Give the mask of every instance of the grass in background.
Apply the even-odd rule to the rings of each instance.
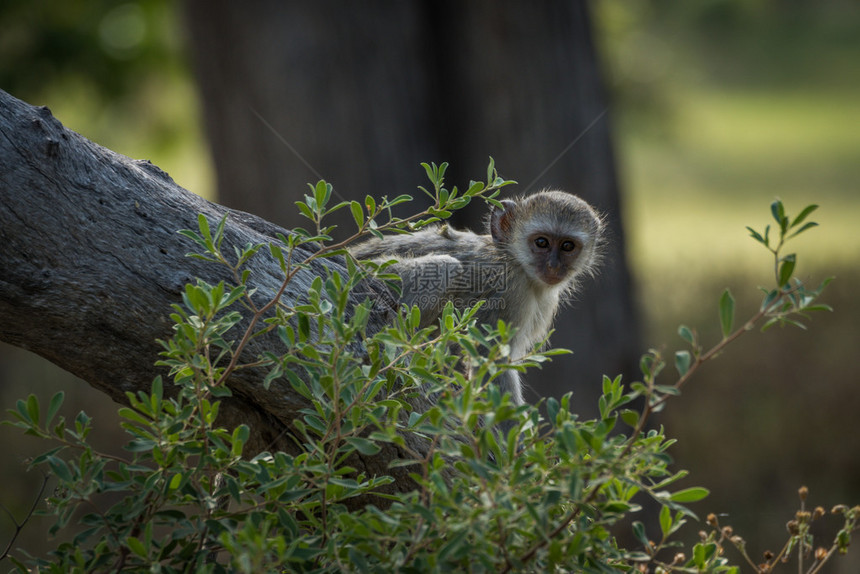
[[[766,217],[766,206],[777,196],[796,209],[810,202],[822,205],[815,218],[823,227],[801,238],[802,247],[816,254],[816,263],[822,267],[849,266],[860,262],[860,237],[857,233],[857,216],[860,212],[860,107],[849,95],[823,94],[817,99],[807,92],[799,94],[775,90],[769,93],[728,91],[714,87],[689,89],[680,96],[668,129],[672,135],[662,137],[652,132],[618,132],[626,194],[626,220],[630,234],[631,259],[647,283],[646,270],[679,267],[689,271],[699,271],[760,267],[760,252],[746,237],[744,227]]]
[[[750,238],[744,227],[761,228],[768,220],[768,204],[778,196],[794,214],[810,202],[821,206],[813,218],[822,225],[797,240],[802,275],[815,284],[828,275],[837,276],[822,297],[836,312],[814,315],[807,331],[789,329],[750,333],[745,341],[702,370],[659,420],[678,441],[671,454],[713,493],[696,511],[729,514],[719,519],[747,538],[753,558],[782,538],[801,483],[810,486],[810,503],[827,506],[840,499],[860,501],[860,444],[855,441],[860,400],[860,363],[856,358],[860,334],[860,306],[854,285],[860,280],[860,70],[860,19],[838,18],[839,2],[822,3],[824,13],[800,23],[797,18],[764,17],[725,29],[707,29],[693,16],[656,13],[655,3],[628,5],[610,0],[597,8],[598,28],[608,34],[612,44],[604,47],[616,93],[616,142],[625,194],[625,217],[630,264],[636,278],[644,324],[643,343],[669,355],[682,346],[675,330],[680,322],[697,328],[707,342],[720,339],[715,300],[729,286],[737,299],[738,317],[759,306],[760,294],[747,286],[770,283],[770,255]],[[850,553],[847,559],[835,562],[830,572],[857,572],[860,560]],[[712,6],[739,6],[737,2],[712,2]]]
[[[778,196],[795,212],[810,202],[821,206],[814,216],[821,226],[798,239],[797,248],[808,255],[806,272],[817,274],[852,268],[860,264],[860,239],[857,222],[860,211],[860,134],[860,108],[846,97],[823,97],[813,106],[809,94],[721,92],[718,88],[688,90],[680,101],[668,129],[672,135],[665,137],[648,130],[638,132],[618,130],[618,140],[623,174],[630,261],[638,281],[643,302],[659,300],[672,290],[678,315],[695,310],[697,284],[706,284],[728,274],[743,274],[763,283],[770,278],[765,274],[769,255],[747,236],[746,225],[761,226],[767,221],[767,205]],[[672,322],[673,317],[649,316],[649,323]]]

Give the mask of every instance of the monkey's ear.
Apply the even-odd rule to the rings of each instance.
[[[494,241],[505,241],[508,239],[513,226],[514,217],[513,212],[516,206],[515,202],[511,200],[501,200],[502,207],[501,209],[494,207],[491,212],[490,217],[490,231]]]

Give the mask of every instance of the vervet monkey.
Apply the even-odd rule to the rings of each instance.
[[[495,325],[499,318],[516,328],[511,344],[511,357],[516,359],[526,355],[547,336],[562,298],[574,292],[583,276],[593,275],[599,262],[604,226],[601,216],[585,201],[574,195],[560,191],[543,191],[535,194],[501,202],[502,208],[493,208],[488,219],[488,235],[479,235],[470,231],[457,231],[445,225],[429,227],[410,235],[391,235],[361,243],[350,250],[357,259],[381,262],[394,259],[399,261],[388,269],[399,275],[402,281],[401,302],[421,308],[421,327],[435,324],[446,303],[450,300],[458,310],[469,307],[481,300],[485,301],[475,317],[478,324]],[[515,404],[524,404],[522,388],[517,371],[506,371],[498,380],[503,392],[510,392]]]

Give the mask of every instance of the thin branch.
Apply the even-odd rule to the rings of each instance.
[[[5,505],[0,505],[15,525],[15,531],[6,546],[0,557],[0,562],[9,556],[13,545],[15,541],[22,531],[24,527],[30,520],[43,496],[47,483],[50,477],[48,474],[43,474],[42,482],[30,508],[21,523],[18,523],[14,516]]]

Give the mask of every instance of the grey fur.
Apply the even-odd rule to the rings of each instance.
[[[418,305],[422,313],[421,326],[435,325],[445,304],[451,300],[459,310],[473,305],[480,300],[486,301],[476,315],[477,323],[495,325],[499,318],[518,329],[511,343],[512,358],[516,359],[527,354],[546,337],[561,302],[576,290],[580,277],[593,275],[599,261],[603,230],[602,219],[593,208],[577,196],[559,191],[543,191],[533,195],[504,202],[502,209],[494,209],[488,218],[486,235],[452,229],[448,225],[432,226],[410,235],[393,235],[380,239],[374,238],[351,249],[356,259],[377,261],[398,260],[389,269],[399,275],[402,281],[401,304]],[[537,231],[576,238],[580,247],[569,272],[558,285],[548,285],[537,276],[526,239]],[[500,380],[502,390],[510,393],[517,404],[523,404],[522,386],[517,371],[507,371]]]

